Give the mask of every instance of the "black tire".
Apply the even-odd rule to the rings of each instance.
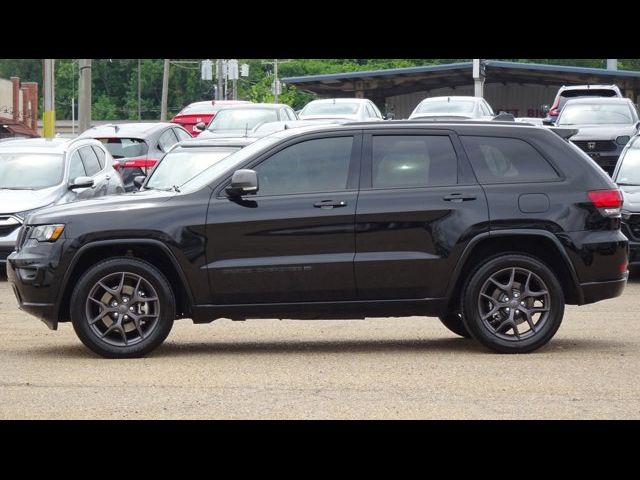
[[[500,353],[525,353],[533,351],[543,346],[554,336],[561,324],[564,312],[564,296],[562,288],[555,274],[539,259],[525,254],[509,253],[493,257],[478,266],[470,276],[463,289],[461,306],[464,324],[471,335],[486,347]]]
[[[438,317],[441,322],[446,328],[452,332],[457,335],[468,339],[472,337],[465,325],[462,319],[461,314],[457,313],[450,313]]]
[[[116,257],[94,265],[79,279],[72,294],[70,311],[72,324],[76,333],[84,345],[99,355],[108,358],[136,358],[145,356],[164,341],[170,332],[175,318],[175,299],[172,288],[164,275],[154,266],[143,260],[121,257]]]

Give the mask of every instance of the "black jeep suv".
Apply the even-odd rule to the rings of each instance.
[[[42,209],[28,218],[22,228],[16,251],[9,256],[7,270],[21,308],[41,318],[52,330],[69,319],[83,344],[104,357],[135,357],[145,355],[163,342],[177,318],[189,318],[199,324],[223,317],[234,319],[257,318],[340,319],[415,315],[436,316],[455,334],[476,339],[492,350],[507,353],[529,352],[546,344],[559,328],[566,304],[586,304],[620,295],[627,281],[628,242],[620,229],[621,194],[606,174],[580,150],[561,137],[573,133],[507,122],[424,123],[400,121],[305,127],[272,134],[219,161],[183,184],[164,190],[143,189],[140,193]]]

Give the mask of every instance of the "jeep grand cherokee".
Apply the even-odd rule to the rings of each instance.
[[[69,320],[83,344],[104,357],[136,357],[145,355],[165,341],[175,319],[186,318],[200,324],[224,317],[237,320],[252,318],[342,319],[414,315],[437,316],[455,334],[474,338],[493,351],[508,353],[530,352],[546,344],[560,327],[566,303],[581,305],[620,295],[627,281],[628,240],[620,231],[621,194],[607,174],[565,138],[574,133],[506,122],[429,123],[400,121],[329,125],[287,130],[270,135],[213,164],[199,175],[171,189],[144,191],[133,196],[112,197],[44,209],[28,217],[21,231],[16,251],[8,257],[7,272],[21,308],[41,318],[52,329]]]

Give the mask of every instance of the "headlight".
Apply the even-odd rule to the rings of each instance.
[[[62,233],[64,229],[64,224],[55,224],[53,225],[44,225],[38,226],[33,228],[31,232],[30,238],[34,239],[40,242],[55,242],[59,238]]]
[[[616,138],[616,143],[620,145],[625,145],[629,142],[630,138],[630,136],[624,135],[625,136],[620,136]]]

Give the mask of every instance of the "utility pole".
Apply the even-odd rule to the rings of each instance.
[[[136,61],[138,62],[137,79],[137,97],[138,117],[138,121],[142,120],[141,119],[141,60],[139,59]]]
[[[606,62],[606,69],[609,70],[617,70],[618,68],[617,63],[617,59],[607,59]]]
[[[275,76],[274,85],[274,103],[278,104],[279,85],[278,72],[278,60],[274,58],[274,78]]]
[[[216,100],[221,100],[224,98],[223,93],[224,85],[224,81],[223,60],[218,58],[217,65],[217,83]]]
[[[167,113],[168,91],[169,72],[170,60],[165,58],[164,63],[163,78],[162,89],[161,104],[161,108],[160,121],[166,121]]]
[[[55,97],[54,84],[54,59],[44,59],[43,64],[44,103],[43,122],[43,132],[45,138],[53,138],[55,133],[55,114],[54,101]]]
[[[78,116],[79,124],[78,133],[81,133],[89,129],[91,125],[91,108],[92,80],[91,69],[92,59],[79,59],[79,79]]]

